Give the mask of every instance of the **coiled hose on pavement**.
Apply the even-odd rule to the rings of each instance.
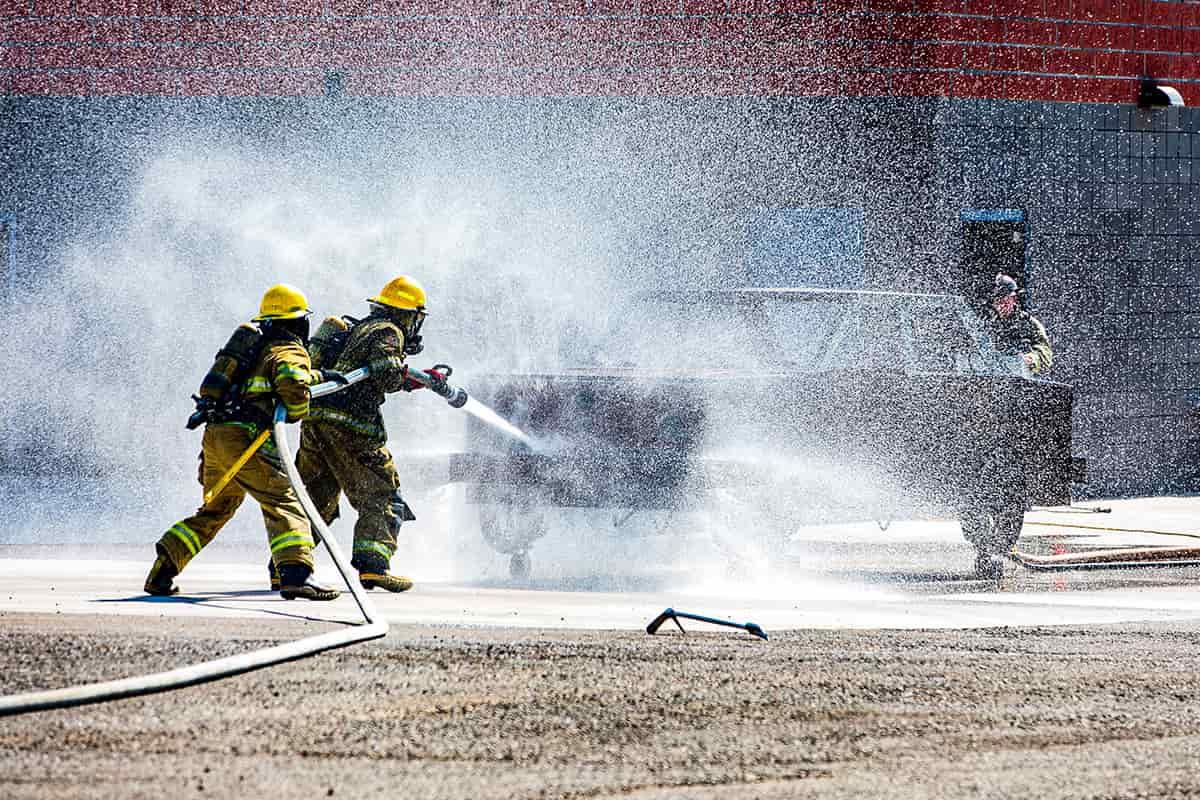
[[[273,429],[276,445],[290,480],[317,536],[324,541],[337,569],[345,581],[366,622],[346,629],[305,638],[294,642],[158,673],[66,688],[0,697],[0,716],[71,707],[173,690],[217,680],[311,656],[326,651],[384,637],[388,630],[388,623],[377,611],[357,581],[352,580],[353,571],[304,488],[294,465],[291,448],[286,435],[286,412],[281,404],[276,404]],[[367,369],[347,373],[345,384],[325,383],[314,386],[311,393],[314,398],[329,394],[367,377]]]

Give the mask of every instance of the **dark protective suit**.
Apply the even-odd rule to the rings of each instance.
[[[260,504],[266,526],[272,560],[276,567],[290,563],[313,568],[312,549],[314,545],[310,524],[288,479],[272,437],[254,454],[221,492],[193,515],[174,524],[158,541],[179,572],[209,543],[232,517],[248,493]],[[205,491],[209,491],[271,421],[276,397],[282,401],[288,413],[288,421],[298,421],[309,414],[309,385],[312,380],[309,356],[299,339],[288,334],[287,338],[267,340],[246,384],[246,405],[255,421],[208,424],[205,429],[201,457],[200,479]]]
[[[1052,367],[1053,357],[1051,346],[1045,329],[1039,321],[1023,309],[1017,309],[1007,318],[1001,317],[993,312],[988,315],[988,326],[997,348],[1000,352],[1012,355],[1032,354],[1034,362],[1030,370],[1035,374],[1042,373]]]
[[[385,573],[396,548],[399,523],[413,518],[401,499],[399,475],[387,445],[387,435],[380,409],[387,394],[404,389],[404,334],[396,324],[383,316],[372,315],[353,326],[344,348],[334,364],[318,363],[318,367],[334,369],[346,373],[367,365],[371,377],[330,396],[314,400],[312,410],[302,427],[297,467],[306,488],[327,524],[337,517],[339,495],[343,492],[358,515],[355,527],[352,563],[360,572]]]

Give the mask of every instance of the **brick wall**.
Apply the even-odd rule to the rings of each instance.
[[[937,162],[942,165],[947,217],[962,207],[1002,207],[1027,209],[1029,289],[1054,343],[1057,362],[1051,377],[1076,387],[1076,451],[1090,460],[1089,492],[1102,494],[1200,492],[1200,424],[1200,144],[1200,108],[1142,111],[1127,105],[953,100],[938,121]]]
[[[1177,86],[1190,102],[1200,102],[1200,4],[1179,0],[444,0],[0,0],[0,92],[12,95],[318,95],[333,91],[354,95],[753,95],[938,96],[1116,102],[1132,102],[1140,76],[1149,75]]]
[[[581,251],[620,268],[625,290],[653,285],[730,286],[743,283],[744,241],[735,223],[745,210],[766,207],[836,207],[862,210],[865,268],[871,285],[954,292],[958,284],[962,209],[1015,208],[1027,213],[1028,288],[1055,346],[1056,364],[1050,378],[1074,385],[1077,397],[1075,452],[1089,459],[1091,477],[1085,492],[1098,495],[1200,491],[1200,166],[1200,108],[1138,110],[1128,105],[965,99],[695,98],[639,100],[584,99],[364,98],[336,101],[266,98],[216,98],[183,103],[168,99],[26,97],[3,100],[8,125],[0,126],[0,161],[14,166],[0,172],[0,198],[18,224],[16,285],[20,296],[53,279],[64,247],[125,236],[122,211],[137,203],[146,158],[168,152],[223,151],[229,142],[311,168],[314,182],[338,192],[371,174],[370,186],[409,185],[431,159],[438,186],[495,182],[517,199],[525,192],[568,206],[577,202],[610,239],[578,245]],[[167,260],[190,264],[199,275],[225,268],[227,250],[184,226],[162,228]]]

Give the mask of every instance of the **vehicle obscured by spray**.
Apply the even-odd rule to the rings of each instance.
[[[920,516],[959,517],[965,537],[983,553],[1007,548],[1019,536],[1023,511],[1029,506],[1068,503],[1081,465],[1071,454],[1072,388],[1029,375],[1016,360],[1000,354],[962,298],[945,295],[837,290],[743,289],[717,291],[648,293],[622,309],[616,335],[594,349],[594,362],[563,369],[488,377],[475,382],[474,392],[538,442],[536,450],[477,424],[469,427],[467,451],[452,457],[451,479],[467,484],[467,500],[478,505],[482,535],[495,550],[510,555],[510,571],[518,578],[529,574],[530,548],[550,528],[547,513],[555,509],[609,509],[625,520],[660,512],[683,516],[699,512],[731,536],[756,538],[775,553],[799,525],[872,520],[881,523]],[[647,324],[633,331],[630,320]]]

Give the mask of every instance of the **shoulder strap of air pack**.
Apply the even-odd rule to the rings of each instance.
[[[196,410],[189,419],[187,426],[190,430],[203,423],[220,423],[236,419],[241,409],[246,382],[258,361],[265,344],[260,331],[247,324],[238,327],[226,343],[218,352],[210,369],[202,381],[199,394],[193,396],[196,403]]]

